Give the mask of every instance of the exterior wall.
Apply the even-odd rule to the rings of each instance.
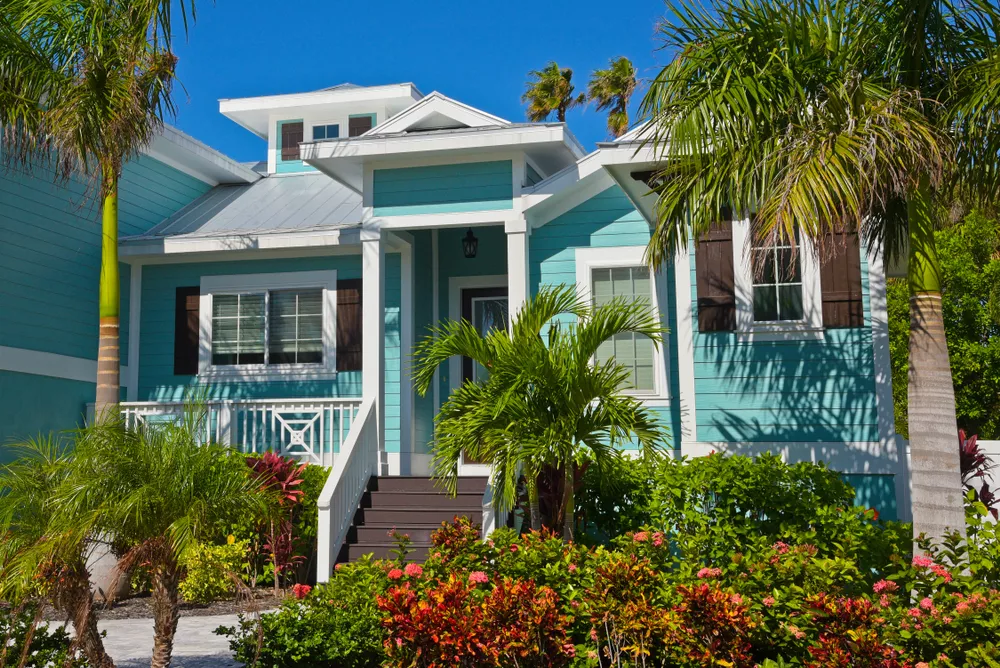
[[[360,397],[362,393],[362,375],[360,371],[340,372],[334,379],[317,381],[264,381],[199,383],[197,376],[177,376],[173,374],[175,288],[200,285],[202,276],[329,270],[336,270],[338,280],[362,277],[360,255],[338,255],[334,256],[287,259],[222,261],[181,264],[149,265],[143,267],[139,385],[138,401],[184,401],[190,394],[215,399],[313,398],[318,397]],[[399,451],[400,347],[400,257],[398,253],[386,254],[385,336],[386,362],[386,451]]]
[[[88,196],[86,185],[78,180],[56,185],[49,170],[39,169],[30,175],[14,172],[0,172],[0,311],[0,347],[38,352],[69,357],[71,362],[94,363],[97,357],[98,323],[98,293],[101,241],[99,208]],[[95,383],[68,379],[62,357],[33,373],[10,373],[0,369],[0,457],[3,443],[41,432],[76,427],[95,391]],[[208,184],[144,155],[126,166],[120,183],[119,222],[121,235],[143,233],[211,188]],[[121,364],[128,364],[128,307],[129,267],[122,263]]]
[[[427,214],[513,209],[513,170],[511,161],[496,161],[385,169],[375,169],[373,177],[373,204],[375,216]]]
[[[612,186],[555,219],[532,231],[529,242],[529,283],[531,295],[537,294],[540,287],[566,284],[574,286],[577,282],[575,252],[578,248],[608,248],[620,246],[646,246],[650,237],[650,227],[618,186]],[[657,277],[657,290],[666,325],[672,332],[676,330],[676,310],[673,269],[669,267]],[[672,401],[667,405],[659,401],[652,409],[659,414],[662,425],[669,430],[671,447],[680,450],[680,418],[678,402]],[[678,390],[676,337],[667,335],[662,358],[667,366],[668,389],[671,397],[676,397]]]
[[[413,251],[414,273],[414,340],[417,345],[428,333],[430,327],[437,324],[433,309],[434,264],[433,259],[433,232],[425,230],[411,231],[414,241]],[[429,391],[424,397],[416,395],[413,412],[415,424],[413,449],[416,453],[425,454],[429,452],[428,444],[433,440],[433,423],[435,411],[433,391]],[[404,364],[409,364],[410,360],[404,360]]]

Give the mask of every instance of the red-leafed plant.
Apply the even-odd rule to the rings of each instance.
[[[303,491],[297,488],[303,483],[302,474],[308,464],[300,464],[294,459],[282,457],[274,452],[267,452],[260,456],[251,456],[246,459],[248,465],[255,473],[262,488],[273,493],[277,501],[277,511],[266,523],[264,530],[266,541],[264,547],[270,555],[274,569],[274,592],[276,596],[280,594],[281,584],[283,575],[303,560],[303,556],[295,555],[295,540],[292,517],[295,507],[302,501]]]
[[[964,430],[959,430],[959,438],[960,460],[962,482],[966,489],[975,492],[978,500],[983,503],[995,519],[998,518],[997,497],[994,491],[990,490],[989,483],[985,480],[987,473],[995,467],[995,462],[982,449],[979,444],[977,435],[967,436]]]
[[[820,593],[806,598],[805,602],[818,629],[818,634],[808,649],[811,658],[803,663],[808,668],[904,668],[910,665],[902,658],[900,653],[882,638],[880,630],[885,624],[884,612],[870,600],[865,598],[835,597]]]

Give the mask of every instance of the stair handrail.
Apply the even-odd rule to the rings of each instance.
[[[319,519],[318,529],[317,582],[327,582],[332,574],[334,564],[351,526],[370,477],[376,473],[378,460],[378,442],[376,404],[375,398],[365,398],[362,403],[341,451],[336,455],[333,468],[318,499]]]

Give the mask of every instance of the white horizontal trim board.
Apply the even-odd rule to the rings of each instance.
[[[69,356],[46,352],[4,346],[0,346],[0,370],[26,374],[47,376],[74,381],[96,383],[97,369],[96,360]],[[124,379],[129,377],[127,366],[121,365],[120,376]]]

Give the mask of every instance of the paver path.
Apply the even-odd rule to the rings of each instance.
[[[220,625],[237,626],[237,615],[220,615],[216,616],[187,616],[179,618],[171,666],[177,668],[235,668],[241,665],[233,660],[226,637],[214,635],[213,631]],[[151,619],[131,619],[127,620],[108,620],[99,622],[99,630],[108,631],[104,641],[105,647],[119,668],[148,668],[152,651],[153,623]]]

